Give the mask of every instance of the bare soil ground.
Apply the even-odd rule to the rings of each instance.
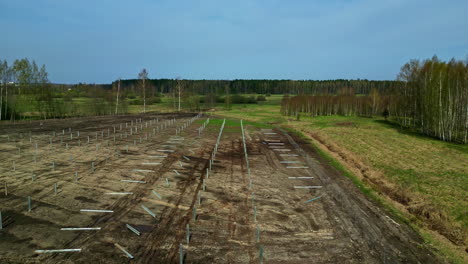
[[[188,263],[258,263],[261,259],[265,263],[436,263],[440,262],[423,243],[422,239],[408,226],[393,219],[383,210],[369,200],[347,179],[334,170],[311,150],[301,148],[301,142],[281,131],[246,127],[246,139],[250,168],[250,177],[244,153],[240,126],[227,125],[223,131],[215,160],[207,177],[206,173],[219,131],[219,125],[209,125],[200,136],[197,130],[201,123],[192,123],[177,136],[174,131],[190,121],[196,114],[148,114],[139,116],[98,117],[47,121],[0,126],[0,209],[3,220],[3,228],[0,232],[0,263],[179,263],[182,248],[183,262]],[[34,250],[47,249],[70,249],[79,248],[82,252],[38,254]],[[100,227],[100,230],[82,231],[61,231],[66,227]],[[100,209],[113,211],[109,213],[80,212],[80,209]],[[116,243],[126,249],[134,258],[130,259],[116,247]],[[142,234],[137,235],[127,228],[128,223]],[[32,210],[28,211],[27,196],[32,200]],[[156,213],[154,219],[141,205]],[[316,190],[294,187],[317,186]],[[145,182],[124,182],[120,180],[129,180]],[[55,195],[54,183],[59,187]],[[106,193],[132,193],[116,195]],[[6,182],[7,196],[3,189]]]

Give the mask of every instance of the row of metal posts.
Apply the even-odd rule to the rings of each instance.
[[[177,128],[176,129],[176,135],[177,135],[183,131],[183,130],[189,126],[197,119],[203,114],[201,113],[198,114],[190,119],[188,122],[184,123],[181,127]]]
[[[181,127],[176,129],[176,135],[186,128],[202,115],[200,113],[195,116],[182,125]],[[115,244],[116,248],[117,247],[126,254],[129,258],[133,259],[134,257],[123,247],[118,244]],[[150,209],[143,205],[140,206],[149,214],[154,218],[156,217],[156,214],[150,210]],[[139,231],[133,227],[126,223],[126,227],[136,234],[141,235],[140,231]],[[188,223],[186,227],[188,232],[187,239],[187,244],[189,241],[189,237],[190,233],[189,226]],[[180,244],[181,260],[182,262],[183,260],[183,249],[182,244]],[[152,193],[156,195],[157,197],[161,199],[161,195],[159,194],[154,190],[152,190]],[[167,186],[169,186],[169,182],[167,178],[166,177],[166,182]],[[178,174],[178,173],[175,169],[174,171]],[[195,211],[194,209],[194,213],[195,215]]]
[[[222,134],[225,124],[225,118],[222,124],[220,130],[214,149],[212,153],[211,158],[209,161],[209,167],[206,172],[206,176],[203,180],[203,191],[205,191],[205,187],[206,183],[205,179],[207,179],[210,171],[212,170],[212,166],[217,152]],[[244,151],[248,174],[249,180],[249,189],[253,188],[252,187],[252,182],[251,178],[249,162],[248,157],[245,136],[243,125],[243,121],[241,119],[241,127],[243,143]],[[184,249],[182,243],[179,246],[179,258],[180,264],[184,264]],[[262,245],[259,245],[259,263],[263,263],[264,250]],[[254,221],[257,222],[256,214],[256,210],[254,194],[252,191],[252,204],[254,212]],[[260,242],[260,229],[257,223],[255,234],[256,236],[256,243]],[[190,240],[190,227],[188,223],[186,226],[186,240],[188,244]],[[196,207],[195,204],[192,212],[194,221],[196,221]],[[200,192],[198,195],[198,201],[200,205],[200,201],[201,197]]]
[[[209,172],[207,172],[212,169],[212,165],[217,152],[222,134],[225,124],[225,119],[224,119],[217,139],[216,144],[210,159],[209,164],[209,170],[207,168],[206,174],[206,178],[208,178]],[[182,127],[182,130],[189,125],[201,115],[199,114],[187,122],[185,127]],[[32,208],[31,205],[31,198],[32,197],[28,196],[28,211],[30,212]],[[187,223],[187,243],[189,242],[190,234],[189,226]],[[182,244],[180,248],[181,256],[181,264],[183,261],[183,249]],[[194,206],[193,214],[194,222],[196,219],[196,209]],[[3,228],[2,224],[1,211],[0,214],[0,229]],[[54,193],[57,194],[57,184],[54,184]],[[199,192],[198,197],[199,205],[201,202],[201,196]],[[203,178],[203,190],[205,190],[205,181]],[[92,162],[92,169],[94,172],[94,162]],[[174,124],[172,123],[176,120],[170,120],[170,124]],[[208,124],[209,118],[204,125]],[[59,252],[59,250],[54,250],[54,252]],[[7,190],[5,187],[5,191],[7,195]],[[244,144],[244,149],[246,149],[245,146],[245,141]],[[77,173],[75,171],[75,179]],[[249,170],[249,177],[250,175],[250,168]],[[114,134],[115,132],[115,126],[114,128]],[[147,123],[145,125],[147,128]],[[63,252],[65,252],[65,248]],[[36,148],[37,150],[37,143]],[[127,122],[126,125],[127,127]],[[64,134],[64,129],[63,132]],[[79,133],[78,136],[79,138]],[[103,137],[103,133],[102,134]]]
[[[165,128],[169,125],[173,125],[176,121],[175,118],[168,120],[161,125],[161,130]],[[32,202],[31,195],[27,197],[28,212],[32,212]],[[38,162],[36,158],[39,144],[35,143],[34,162]],[[50,146],[53,142],[52,137],[56,137],[59,133],[53,131],[52,136],[49,141]],[[54,195],[58,194],[58,184],[54,182]],[[140,123],[140,130],[143,130],[143,125],[140,117],[140,120],[135,120],[135,124]],[[159,122],[159,119],[149,120],[150,125],[152,125]],[[0,229],[3,229],[3,221],[0,210]],[[4,187],[5,192],[5,196],[8,196],[7,182],[5,182]],[[194,120],[200,116],[200,114],[186,122],[191,124]],[[95,170],[94,161],[91,164],[91,169],[92,173]],[[55,161],[52,161],[52,165],[51,168],[53,172],[55,169]],[[73,133],[69,127],[70,139],[73,139]],[[78,179],[78,172],[75,172],[74,177],[76,182]],[[37,177],[33,173],[31,177],[33,182]],[[114,143],[115,139],[116,127],[113,125],[114,135]],[[13,160],[13,171],[16,171],[16,165]],[[79,140],[80,133],[78,130],[76,139]],[[102,139],[104,136],[104,130],[102,130],[101,133]],[[30,143],[32,143],[32,136],[30,131]],[[131,128],[133,131],[133,119],[131,122]],[[65,129],[62,129],[62,135],[66,134],[65,133]],[[145,122],[145,127],[148,128],[148,122]],[[110,137],[110,129],[108,129],[108,137]],[[153,135],[157,134],[156,133],[155,129],[153,129]],[[122,124],[118,124],[120,125],[120,130],[122,130]],[[96,140],[98,137],[98,132],[96,132]],[[128,127],[128,123],[125,123],[125,126]],[[95,150],[100,150],[97,146]],[[8,137],[8,141],[10,141],[9,136]],[[88,137],[88,143],[89,141],[89,135]],[[60,143],[63,143],[62,139]],[[158,128],[158,133],[159,131],[159,125]],[[128,151],[128,144],[127,149]],[[19,151],[20,154],[20,148]]]
[[[176,119],[170,119],[172,120],[168,120],[161,125],[161,129],[162,129],[174,123]],[[38,145],[39,144],[35,143],[35,149],[33,162],[37,163],[37,157]],[[160,120],[156,119],[154,120],[150,120],[150,125],[159,122],[159,121]],[[17,168],[15,161],[13,161],[13,171],[16,171],[16,166]],[[55,163],[56,162],[52,161],[52,171],[56,170],[55,169]],[[96,143],[96,151],[100,150],[99,149],[99,145],[100,144]],[[116,131],[115,126],[113,126],[114,130],[114,143],[115,141],[115,133]],[[70,131],[71,138],[73,138],[73,133],[71,132],[71,128],[69,128],[69,133]],[[79,131],[77,131],[77,138],[76,138],[79,142]],[[52,142],[52,138],[50,138],[49,142],[49,146],[51,146]],[[108,137],[110,137],[110,129],[108,129]],[[156,133],[155,129],[153,129],[153,135],[157,134]],[[145,122],[145,127],[148,127],[148,122]],[[53,137],[55,137],[57,133],[53,132]],[[93,164],[93,163],[91,164],[92,168],[91,170],[94,171]],[[103,132],[102,130],[101,132],[102,138],[104,137]],[[120,124],[120,130],[122,130],[122,124]],[[68,142],[66,145],[66,149],[68,150]],[[33,181],[35,177],[33,173],[32,178]],[[70,160],[73,160],[72,156],[70,156]],[[65,130],[62,130],[62,133],[65,133]],[[97,140],[97,135],[98,133],[96,131],[96,138]],[[128,144],[126,147],[128,153]],[[159,125],[157,128],[159,133]],[[125,132],[125,137],[126,139],[127,135]],[[127,128],[128,123],[125,123]],[[133,120],[131,121],[132,125],[133,125]],[[147,135],[146,134],[145,139],[147,139]],[[88,144],[89,142],[89,135],[88,137]],[[107,147],[109,144],[108,143],[107,141]],[[141,128],[143,126],[141,123]],[[140,139],[140,144],[141,142],[141,137]],[[136,140],[134,143],[136,144]],[[20,148],[19,151],[20,153]],[[141,122],[141,118],[140,121]]]
[[[214,148],[209,161],[209,167],[207,168],[205,177],[201,177],[202,183],[202,190],[205,191],[206,189],[206,180],[209,176],[209,172],[212,170],[212,166],[217,152],[220,141],[224,128],[226,120],[224,119],[222,124],[220,128],[219,134]],[[184,263],[184,248],[181,242],[179,245],[179,263],[182,264]],[[190,227],[188,223],[186,226],[186,240],[188,246],[190,239]],[[196,220],[197,213],[196,210],[196,204],[195,204],[192,211],[192,217],[195,222]],[[197,197],[199,206],[201,203],[201,193],[199,192]]]
[[[209,170],[207,168],[206,177],[208,179],[209,171],[211,171],[213,162],[217,153],[217,152],[222,134],[225,124],[225,119],[224,119],[217,139],[215,147],[212,153],[211,158],[209,162]],[[245,138],[245,135],[242,120],[241,122],[242,136],[243,140],[244,152],[248,171],[249,181],[249,188],[252,188],[252,181],[250,175],[250,169]],[[263,248],[264,247],[260,246],[259,251],[259,258],[261,264],[263,261]],[[180,248],[180,262],[183,263],[183,247],[181,243]],[[189,243],[190,235],[190,229],[187,223],[187,243]],[[200,114],[190,120],[185,127],[182,127],[182,130],[190,124],[197,118],[201,115]],[[28,211],[31,211],[31,199],[28,195]],[[257,241],[259,243],[260,231],[257,225],[256,235],[257,233]],[[193,208],[193,215],[195,221],[196,219],[196,207]],[[254,217],[256,223],[256,209],[253,203],[254,209]],[[209,118],[203,125],[203,130],[209,122]],[[0,212],[0,229],[3,227]],[[203,179],[203,190],[205,190],[205,179]],[[57,186],[55,183],[54,188],[55,194],[57,191]],[[254,196],[252,192],[252,202],[254,202]],[[171,120],[170,124],[172,124],[176,120]],[[198,196],[199,204],[200,202],[200,193]],[[115,132],[115,126],[114,128],[114,134]],[[200,134],[201,129],[198,133]],[[147,128],[147,123],[145,125]],[[155,134],[155,131],[152,132]],[[64,129],[62,132],[64,133]],[[78,136],[79,138],[79,131]],[[37,143],[36,148],[37,150]],[[132,123],[133,126],[133,120]],[[126,125],[127,128],[127,122]],[[76,178],[76,172],[75,175]]]
[[[207,119],[202,125],[202,127],[201,125],[198,129],[197,128],[198,132],[199,137],[203,131],[209,123],[210,119],[211,118],[207,118]]]
[[[243,124],[243,119],[239,122],[241,123],[241,127],[243,143],[244,153],[246,164],[248,174],[249,182],[249,189],[252,190],[252,181],[251,176],[250,167],[247,150],[245,135]],[[255,197],[253,191],[252,194],[252,201],[253,213],[254,221],[256,224],[256,229],[255,233],[256,237],[256,242],[259,243],[260,241],[260,229],[257,222],[257,212],[255,202]],[[262,245],[259,245],[259,263],[263,263],[263,254],[264,254]]]

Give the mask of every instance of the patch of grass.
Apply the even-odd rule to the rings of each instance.
[[[287,119],[279,114],[279,106],[277,105],[233,105],[232,109],[228,111],[224,110],[220,110],[215,112],[216,114],[228,117],[247,120],[255,122],[265,123],[269,124],[280,123],[285,122]]]
[[[233,119],[227,118],[225,124],[224,133],[240,133],[241,130],[240,121],[239,119]],[[207,127],[205,128],[209,131],[219,131],[219,129],[223,122],[223,118],[212,117]],[[243,120],[243,123],[244,127],[249,126],[251,126],[259,128],[270,128],[273,126],[262,123]],[[202,120],[198,120],[195,122],[200,124],[206,121],[206,119],[200,119]]]
[[[243,123],[244,127],[248,126],[252,126],[258,128],[271,128],[274,126],[264,123],[260,122],[256,122],[248,120],[243,120]],[[226,126],[228,126],[227,124],[232,124],[232,126],[240,126],[240,120],[242,119],[232,119],[234,120],[227,118],[229,119],[226,119]],[[214,125],[220,126],[222,123],[222,119],[214,117],[215,118],[211,117],[209,125],[216,124]],[[200,119],[194,122],[200,124],[205,123],[206,119]]]
[[[248,126],[252,126],[258,128],[271,128],[274,126],[272,125],[260,122],[254,122],[246,120],[243,120],[243,123],[244,127]]]
[[[453,250],[453,248],[436,238],[437,237],[433,234],[424,229],[420,228],[420,227],[415,225],[411,225],[412,227],[420,233],[424,240],[426,245],[438,249],[437,255],[449,263],[458,264],[466,264],[466,261],[463,256],[456,254],[458,253]]]

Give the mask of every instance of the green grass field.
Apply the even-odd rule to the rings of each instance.
[[[58,106],[63,108],[60,112],[67,113],[67,116],[72,115],[84,116],[89,115],[94,115],[93,111],[94,99],[89,97],[76,97],[68,101],[64,101],[64,98],[54,98],[54,100]],[[10,102],[10,105],[14,104],[16,111],[26,118],[40,118],[37,112],[37,103],[34,97],[27,95],[23,95],[15,98],[15,102]],[[281,100],[282,96],[280,95],[273,95],[268,97],[268,101],[261,101],[256,104],[233,104],[230,112],[233,113],[237,111],[240,112],[251,109],[258,112],[258,114],[265,110],[277,108]],[[169,95],[161,97],[161,102],[146,105],[146,111],[165,112],[172,112],[177,109],[173,102],[174,99]],[[135,100],[141,102],[142,98],[132,98],[134,99],[126,98],[127,112],[132,113],[142,113],[144,109],[142,104],[134,104]],[[219,103],[215,105],[216,110],[225,109],[225,103]],[[115,106],[109,106],[108,112],[114,112]],[[200,107],[205,108],[204,104],[200,102]],[[247,94],[243,96],[258,96],[251,94]],[[182,101],[182,110],[186,110]],[[257,107],[262,106],[260,109]]]

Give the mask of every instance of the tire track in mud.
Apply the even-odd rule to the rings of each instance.
[[[229,207],[228,220],[228,229],[229,235],[228,239],[233,241],[235,235],[236,223],[235,219],[236,219],[234,207],[232,203],[233,199],[232,191],[227,191],[227,200],[230,205]],[[226,185],[231,185],[234,180],[233,169],[234,171],[234,155],[230,154],[232,155],[228,155],[228,164],[230,165],[225,168],[224,173],[221,173],[228,179],[224,183],[224,188],[228,190],[231,189]],[[232,261],[231,257],[233,252],[231,247],[228,248],[225,254],[227,258],[228,263],[231,263]],[[231,152],[226,147],[223,156],[227,153],[233,153],[234,148],[231,140]]]
[[[210,263],[222,261],[226,263],[238,263],[240,257],[243,263],[253,263],[255,258],[254,237],[253,212],[250,203],[250,190],[247,188],[249,183],[246,174],[246,164],[244,158],[242,144],[237,135],[234,139],[231,138],[227,140],[223,138],[219,147],[213,169],[208,182],[207,195],[209,202],[205,206],[203,212],[203,219],[195,225],[197,240],[194,244],[194,248],[198,251],[206,254],[195,256],[191,255],[187,261],[191,262]]]
[[[337,263],[341,262],[358,263],[440,263],[433,254],[422,245],[423,241],[405,224],[397,224],[387,216],[385,212],[363,195],[349,180],[333,170],[327,163],[306,157],[305,152],[297,150],[298,145],[288,139],[288,135],[282,135],[279,131],[275,131],[280,136],[279,140],[285,143],[285,147],[293,150],[287,154],[300,154],[296,157],[279,156],[284,151],[275,151],[263,142],[263,135],[254,132],[250,135],[254,144],[248,148],[252,170],[263,238],[260,243],[264,245],[268,259],[264,260],[269,263],[302,263],[313,260],[314,263]],[[309,167],[307,171],[300,169],[286,169],[287,165],[279,162],[281,160],[297,160]],[[308,190],[294,189],[293,185],[320,185],[324,188],[317,190]],[[323,198],[307,205],[303,204],[304,201],[319,196]],[[313,176],[315,179],[286,179],[290,177]],[[287,219],[295,221],[280,220],[286,213]]]
[[[40,196],[35,197],[35,201],[41,202],[47,204],[49,204],[53,206],[58,206],[54,204],[51,204],[43,200],[52,194],[53,190],[49,191],[51,192],[45,193]],[[82,175],[82,172],[89,172],[89,169],[85,169],[83,170],[75,170],[81,175],[80,179],[83,180],[84,177],[90,177],[94,176],[97,171],[89,173],[83,173]],[[55,180],[61,176],[66,177],[67,173],[65,172],[59,172],[61,173],[51,175],[51,176],[46,178],[44,177],[40,178],[43,180]],[[121,165],[117,164],[118,160],[117,158],[115,161],[116,164],[108,164],[114,168],[124,169],[128,169],[128,165]],[[98,190],[102,188],[91,186],[87,186],[86,184],[82,184],[82,187],[87,188],[93,188],[94,190]],[[105,162],[104,160],[100,161],[98,161],[94,164],[97,168]],[[159,143],[153,143],[151,144],[146,146],[152,147],[153,146],[161,144]],[[69,209],[62,207],[61,210],[74,211],[71,209]],[[135,186],[132,190],[132,191],[136,191],[134,190],[139,186]],[[121,174],[125,175],[125,172],[121,172]],[[41,176],[42,175],[37,175],[37,177]],[[123,197],[118,200],[125,198]],[[61,180],[65,182],[67,181]],[[120,201],[116,201],[116,203],[118,202]],[[78,184],[80,184],[79,181]],[[169,155],[168,158],[170,157]],[[161,168],[163,167],[162,165]]]
[[[232,192],[228,192],[229,194],[228,198],[231,203],[229,215],[230,235],[229,239],[235,241],[241,241],[250,245],[248,248],[249,263],[253,263],[254,257],[253,237],[254,231],[253,224],[251,223],[252,209],[249,205],[249,197],[250,193],[247,187],[249,183],[245,173],[246,169],[246,165],[243,153],[242,141],[236,139],[231,141],[231,149],[227,152],[231,162],[230,163],[229,173],[230,179],[230,183],[235,186],[241,184],[242,195],[246,198],[238,200],[233,198]],[[240,165],[241,179],[236,179],[234,166]],[[248,235],[243,234],[242,228],[253,225]],[[230,251],[232,256],[236,256],[236,249],[229,248],[226,254],[228,256]],[[230,264],[236,261],[233,259],[228,259]],[[241,230],[236,230],[237,226],[241,226]],[[235,164],[237,160],[240,164]]]
[[[374,203],[370,201],[346,178],[335,172],[325,163],[309,157],[309,152],[305,152],[285,131],[281,131],[286,140],[302,157],[313,173],[315,178],[320,181],[323,187],[320,191],[322,198],[318,202],[322,204],[324,208],[330,208],[325,211],[328,220],[333,227],[336,239],[344,242],[348,245],[340,249],[344,252],[349,252],[349,259],[369,263],[437,263],[441,262],[429,250],[422,245],[423,241],[410,227],[403,223],[398,223],[387,216],[387,214]]]
[[[241,139],[236,140],[238,146],[233,149],[237,149],[240,157],[240,163],[243,188],[242,186],[242,190],[244,190],[244,197],[245,197],[242,201],[242,208],[243,214],[237,214],[237,216],[243,215],[243,225],[251,227],[249,235],[247,236],[251,245],[248,248],[249,263],[255,263],[255,257],[256,249],[252,246],[256,244],[254,232],[255,228],[251,218],[253,207],[252,209],[251,196],[253,191],[248,187],[250,184],[250,179],[246,176],[248,176],[248,170],[246,161],[243,154],[243,143]],[[247,152],[248,154],[248,146],[252,144],[246,139]]]
[[[236,232],[237,222],[238,216],[235,203],[234,196],[231,190],[230,186],[235,182],[234,173],[234,161],[235,151],[234,142],[232,139],[230,143],[230,147],[227,143],[224,149],[224,153],[220,151],[220,156],[222,155],[229,162],[226,162],[228,166],[225,167],[224,172],[220,174],[224,176],[228,179],[224,180],[223,189],[228,190],[226,193],[227,197],[226,201],[229,206],[229,210],[227,220],[228,237],[226,238],[229,240],[239,240],[234,238],[237,238]],[[232,256],[236,253],[232,247],[227,247],[225,254],[228,264],[233,262]]]
[[[156,262],[169,263],[176,263],[178,260],[179,244],[185,240],[185,225],[192,220],[192,209],[195,205],[197,200],[197,193],[202,189],[202,181],[205,176],[205,172],[209,164],[209,158],[213,150],[212,148],[206,148],[197,153],[198,160],[189,173],[189,178],[184,183],[178,196],[169,202],[175,206],[161,212],[161,220],[153,230],[149,233],[145,239],[148,242],[139,247],[135,255],[139,257],[134,260],[138,263],[152,263]],[[245,198],[239,201],[230,195],[227,200],[230,205],[230,210],[224,222],[227,226],[228,236],[224,239],[239,240],[244,240],[245,235],[237,229],[238,223],[243,224],[240,226],[250,226],[250,214],[248,191],[247,187],[248,183],[244,172],[245,162],[240,154],[240,147],[238,139],[237,139],[221,145],[209,180],[222,176],[223,189],[230,190],[231,185],[237,185],[242,184],[245,188],[244,192]],[[187,197],[190,199],[190,205],[188,210],[181,210],[176,207]],[[249,262],[253,263],[254,255],[254,251],[252,247],[248,247]],[[234,172],[238,172],[235,167],[240,165],[242,169],[242,176],[239,181]],[[220,241],[215,239],[224,237],[218,233],[219,235],[209,236],[213,242],[223,243],[228,241]],[[227,250],[233,253],[233,256],[241,250],[245,250],[245,246],[240,248],[228,248]],[[195,224],[195,229],[199,228],[202,220],[197,220]],[[196,249],[199,245],[195,242],[191,242],[189,249],[194,245]],[[204,214],[218,213],[202,209]],[[253,227],[249,236],[248,242],[252,240],[253,234]],[[214,228],[215,232],[220,231],[222,226],[218,226],[218,228]],[[227,261],[231,263],[235,261],[231,259]],[[190,255],[190,260],[193,260],[193,255]],[[209,182],[208,189],[212,188]],[[236,210],[234,206],[241,208]],[[199,180],[197,174],[201,175]],[[243,203],[238,206],[239,202]]]
[[[160,218],[161,222],[147,235],[147,239],[148,243],[137,249],[138,258],[137,263],[153,263],[160,260],[163,263],[176,263],[178,258],[179,248],[180,243],[185,237],[185,227],[190,221],[192,217],[192,211],[197,199],[198,192],[202,187],[202,180],[206,177],[204,173],[209,163],[209,157],[214,149],[204,149],[197,153],[196,157],[208,157],[206,158],[197,158],[196,163],[188,174],[188,178],[184,181],[180,189],[180,193],[173,203],[175,206],[166,210],[162,211]],[[189,209],[184,211],[178,207],[186,196],[191,197]],[[167,241],[172,239],[172,243]],[[196,176],[199,172],[200,176]],[[165,245],[167,249],[164,250]],[[192,186],[193,190],[190,190]],[[199,181],[197,182],[198,177]]]

